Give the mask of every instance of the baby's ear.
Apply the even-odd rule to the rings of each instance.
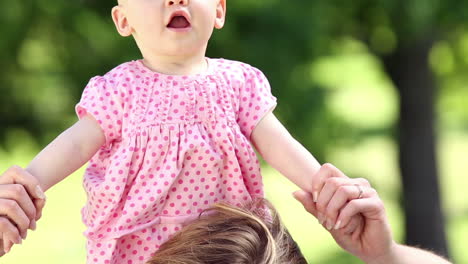
[[[121,36],[126,37],[130,36],[132,34],[132,30],[126,16],[124,8],[119,5],[114,7],[113,8],[111,12],[112,18],[116,27],[117,30]]]
[[[226,13],[226,0],[219,0],[217,6],[216,10],[216,14],[215,25],[214,25],[216,29],[220,29],[224,26]]]

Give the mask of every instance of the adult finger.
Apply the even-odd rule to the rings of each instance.
[[[343,230],[345,234],[351,234],[357,231],[358,227],[362,225],[363,225],[363,218],[361,214],[357,214],[352,216],[350,221],[349,222],[346,226],[340,227],[334,226],[337,227],[335,230]]]
[[[324,211],[325,220],[327,229],[331,230],[337,223],[336,221],[340,210],[345,206],[348,201],[359,198],[363,187],[352,185],[344,185],[344,182],[343,185],[336,187],[335,191],[329,201],[327,201],[326,209]],[[325,192],[326,186],[320,195],[318,205],[321,201],[322,195]],[[352,179],[348,179],[346,183],[349,184]]]
[[[354,180],[354,184],[355,184],[366,187],[371,187],[371,185],[369,181],[367,179],[363,178],[351,178]]]
[[[36,216],[35,220],[38,220],[42,214],[42,210],[45,204],[46,197],[42,189],[38,180],[32,175],[21,167],[15,165],[11,167],[0,176],[0,185],[5,184],[19,184],[23,185],[25,189],[33,200],[36,207]],[[34,200],[43,200],[38,202]]]
[[[0,257],[4,255],[5,254],[3,240],[4,242],[3,238],[3,234],[0,234]]]
[[[355,199],[348,202],[348,203],[340,212],[337,223],[338,227],[347,225],[352,216],[359,214],[361,214],[368,220],[383,220],[385,217],[385,210],[382,201],[375,194],[375,190],[371,188],[366,188],[364,193],[369,192],[374,193],[365,197],[361,199]]]
[[[23,185],[19,184],[8,184],[4,185],[0,185],[0,199],[7,199],[16,201],[27,216],[30,219],[34,220],[36,216],[36,209],[35,205],[28,194]],[[35,227],[31,228],[35,230]],[[39,201],[44,201],[42,200],[36,200]]]
[[[346,185],[352,185],[355,181],[354,179],[337,177],[333,177],[325,180],[325,184],[319,194],[316,205],[318,212],[319,212],[318,217],[321,223],[327,220],[327,209],[330,202],[339,188]],[[334,206],[341,206],[344,204],[342,203]],[[344,200],[345,203],[347,201],[347,197]]]
[[[14,244],[15,243],[11,242],[6,235],[3,235],[4,238],[2,243],[3,247],[4,254],[9,252]]]
[[[0,239],[1,247],[0,255],[1,253],[2,257],[6,252],[6,250],[5,250],[7,245],[6,242],[7,240],[3,237],[5,237],[4,234],[1,234],[2,239]]]
[[[1,218],[7,217],[11,222],[15,224],[18,228],[14,227],[22,234],[25,234],[30,225],[30,220],[15,200],[4,199],[0,199],[0,215],[4,217]],[[3,230],[4,229],[0,229],[2,232]]]
[[[44,192],[43,192],[39,182],[37,179],[21,167],[15,165],[11,167],[0,176],[0,184],[20,184],[24,186],[30,196],[36,199],[46,199]]]
[[[319,194],[325,184],[326,179],[327,179],[331,177],[335,177],[348,178],[347,176],[334,166],[333,165],[329,163],[325,163],[325,164],[321,166],[319,170],[315,176],[312,185],[313,195],[313,199],[316,203],[317,202]]]

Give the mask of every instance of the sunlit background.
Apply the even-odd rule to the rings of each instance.
[[[322,162],[331,162],[351,177],[367,177],[384,200],[396,240],[401,242],[405,240],[404,219],[404,201],[399,160],[399,125],[401,95],[386,61],[399,53],[400,65],[422,65],[405,69],[410,83],[417,79],[423,68],[429,66],[430,82],[434,87],[434,112],[436,164],[449,253],[455,263],[468,263],[468,253],[464,247],[468,242],[468,76],[468,20],[467,16],[468,2],[449,0],[444,1],[430,0],[414,1],[392,0],[371,1],[359,0],[346,2],[326,0],[304,1],[280,1],[228,0],[228,15],[226,28],[215,33],[208,51],[208,56],[245,61],[261,69],[268,77],[279,103],[275,113],[295,137],[300,141]],[[123,39],[116,33],[110,18],[110,9],[115,1],[16,0],[2,6],[0,10],[2,58],[0,64],[0,172],[15,164],[25,166],[44,146],[75,121],[74,107],[90,77],[103,74],[118,64],[128,60],[141,58],[132,39]],[[12,264],[35,263],[85,263],[84,226],[81,222],[80,210],[86,199],[81,185],[82,169],[47,192],[48,200],[36,232],[30,232],[22,245],[15,245],[10,253],[0,259],[0,263]],[[263,167],[267,196],[278,208],[283,219],[311,263],[360,263],[357,259],[342,251],[314,218],[307,214],[291,195],[296,188],[265,163]],[[422,95],[427,92],[423,82],[420,86],[416,84],[408,88]],[[418,61],[418,51],[425,52],[426,60]],[[421,182],[425,175],[416,175]],[[417,164],[424,167],[432,164]],[[414,104],[420,103],[416,97]]]

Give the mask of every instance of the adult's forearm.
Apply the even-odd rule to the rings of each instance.
[[[376,259],[364,261],[368,264],[418,264],[422,263],[427,264],[450,264],[450,262],[439,256],[431,252],[424,250],[416,248],[403,245],[396,244],[388,255],[380,257]]]

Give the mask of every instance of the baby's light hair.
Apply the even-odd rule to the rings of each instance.
[[[147,264],[258,264],[303,264],[307,263],[298,246],[285,228],[276,212],[271,204],[265,200],[261,199],[248,204],[240,208],[223,203],[217,204],[202,213],[199,219],[185,227],[165,243],[161,247]]]

